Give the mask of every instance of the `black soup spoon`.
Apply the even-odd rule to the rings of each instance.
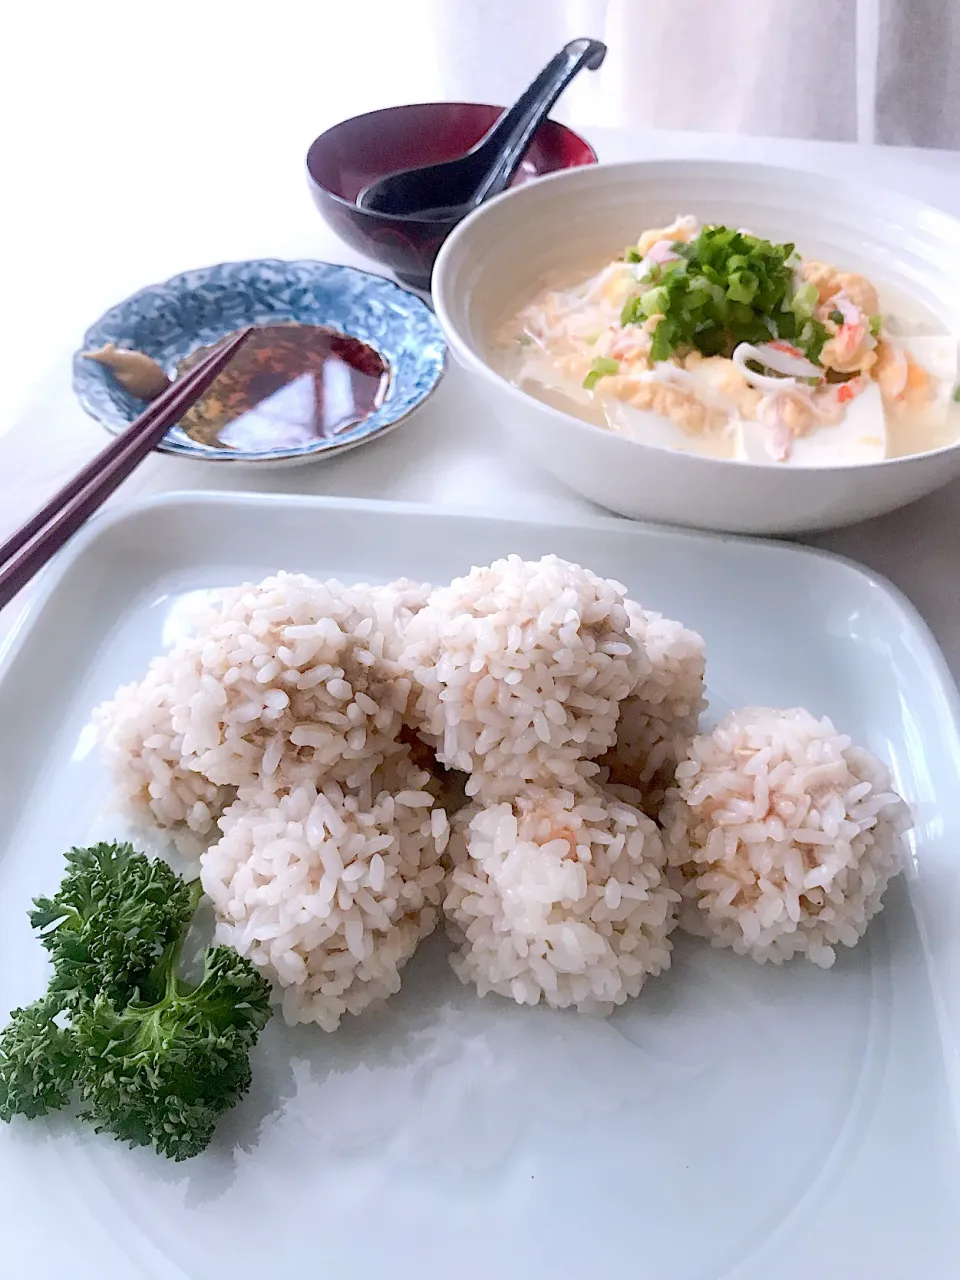
[[[407,216],[454,225],[485,200],[505,190],[513,178],[536,131],[570,81],[584,68],[598,70],[606,55],[607,45],[590,38],[578,38],[568,43],[550,61],[514,105],[505,112],[483,138],[470,151],[454,160],[400,171],[383,177],[363,188],[356,201],[361,208],[396,216]]]

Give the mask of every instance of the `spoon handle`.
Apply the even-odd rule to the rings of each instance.
[[[534,133],[546,117],[566,86],[582,68],[597,70],[606,56],[607,46],[598,40],[584,37],[571,41],[552,58],[513,106],[506,111],[475,150],[501,152],[497,162],[484,177],[471,199],[470,204],[479,204],[506,189],[520,164]]]

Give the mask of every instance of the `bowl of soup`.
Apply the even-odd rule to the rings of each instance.
[[[466,220],[440,252],[432,284],[436,311],[455,359],[471,373],[475,391],[526,452],[572,489],[620,515],[732,532],[783,534],[842,526],[898,508],[960,476],[960,406],[957,401],[960,318],[960,221],[900,194],[770,166],[722,162],[652,160],[563,173],[496,199]]]

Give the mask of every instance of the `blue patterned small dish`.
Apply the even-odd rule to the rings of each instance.
[[[110,344],[148,354],[173,377],[179,362],[197,347],[207,346],[244,325],[293,323],[327,327],[374,347],[389,369],[389,381],[383,400],[367,417],[334,436],[262,451],[221,448],[201,444],[175,425],[158,448],[164,452],[219,463],[268,463],[292,465],[349,449],[385,432],[406,418],[433,392],[445,370],[446,348],[440,326],[427,304],[387,279],[346,266],[315,261],[254,260],[195,269],[143,289],[109,310],[85,333],[83,349],[73,357],[73,387],[83,409],[115,434],[125,429],[143,410],[145,404],[122,389],[108,369],[81,354]]]

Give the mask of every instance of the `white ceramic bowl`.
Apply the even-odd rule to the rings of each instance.
[[[622,515],[732,532],[782,534],[841,526],[895,509],[937,489],[960,474],[960,443],[929,453],[856,466],[800,469],[714,459],[650,447],[580,420],[517,389],[495,370],[495,338],[498,325],[555,273],[587,269],[617,255],[647,227],[667,224],[679,213],[694,213],[703,221],[746,227],[763,237],[796,243],[800,252],[860,273],[920,301],[960,335],[960,220],[901,195],[820,176],[761,165],[680,160],[595,166],[550,176],[492,201],[467,219],[448,240],[437,261],[432,287],[436,311],[455,359],[471,372],[488,409],[540,464],[575,491]]]

